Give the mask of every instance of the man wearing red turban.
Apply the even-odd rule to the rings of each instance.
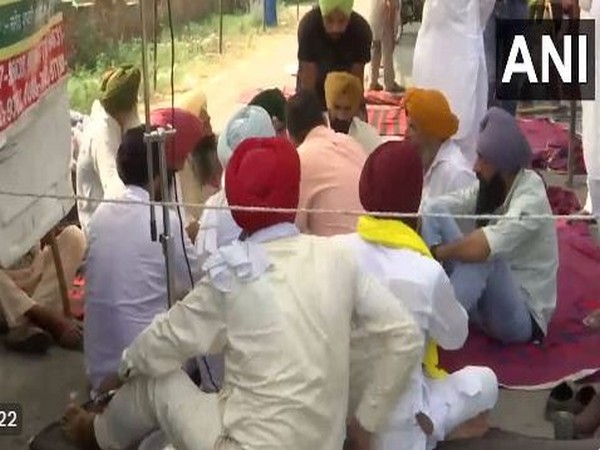
[[[225,188],[228,202],[234,209],[233,217],[246,236],[211,256],[209,273],[184,300],[175,304],[167,314],[157,318],[124,353],[119,373],[124,383],[101,415],[94,416],[71,406],[64,421],[67,434],[81,443],[96,445],[100,448],[126,448],[152,429],[160,427],[176,449],[214,448],[243,449],[273,448],[341,450],[345,439],[351,329],[371,338],[380,352],[373,359],[374,378],[367,385],[354,413],[348,435],[363,450],[370,449],[370,435],[381,431],[423,349],[422,336],[411,316],[385,287],[361,272],[345,245],[330,239],[301,235],[293,223],[299,195],[300,163],[296,151],[285,138],[251,138],[240,143],[226,167]],[[193,355],[224,352],[226,365],[223,402],[217,407],[216,395],[202,394],[181,369],[182,363]],[[291,208],[287,211],[240,211],[234,207]]]
[[[171,126],[176,129],[175,135],[168,138],[166,144],[166,152],[168,168],[176,172],[182,170],[188,156],[207,133],[213,133],[210,129],[207,130],[205,126],[198,117],[187,111],[179,108],[160,108],[151,112],[151,124],[155,126],[164,127]]]
[[[391,141],[381,145],[368,157],[361,175],[359,189],[361,202],[367,213],[359,218],[357,233],[339,237],[352,248],[362,270],[384,283],[413,314],[428,342],[422,365],[413,369],[410,383],[398,401],[387,428],[377,436],[377,449],[406,448],[432,448],[465,421],[473,419],[483,423],[483,431],[487,426],[486,412],[493,408],[499,394],[496,375],[487,367],[468,367],[449,375],[438,366],[437,345],[450,351],[463,347],[468,333],[468,315],[455,296],[449,279],[440,264],[433,259],[426,244],[416,232],[417,217],[401,218],[382,217],[382,213],[416,214],[419,210],[423,180],[422,164],[418,151],[407,141]],[[351,370],[350,413],[352,413],[363,389],[362,384],[374,376],[369,360],[376,351],[367,338],[359,337],[359,350],[352,353]],[[477,386],[467,393],[461,386]]]

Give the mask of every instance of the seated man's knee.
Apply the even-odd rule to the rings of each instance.
[[[69,225],[63,229],[57,238],[57,241],[61,247],[65,249],[69,254],[78,259],[82,259],[86,249],[86,242],[85,235],[81,229],[74,225]]]
[[[469,371],[470,376],[475,377],[479,380],[480,387],[480,393],[478,397],[478,404],[480,412],[488,411],[494,408],[498,400],[499,390],[497,377],[493,370],[484,366],[469,366],[464,369]]]

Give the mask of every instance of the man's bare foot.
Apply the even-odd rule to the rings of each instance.
[[[424,433],[428,436],[432,435],[434,430],[434,425],[430,418],[426,415],[420,412],[415,417],[418,424]]]
[[[56,342],[62,347],[70,349],[81,349],[83,342],[83,333],[81,324],[64,316],[40,305],[36,305],[26,312],[26,317],[35,324],[52,335]]]
[[[489,420],[489,412],[485,412],[463,423],[456,428],[447,436],[446,440],[450,441],[453,440],[457,440],[477,438],[483,437],[490,429]]]
[[[94,425],[94,420],[95,414],[86,411],[78,405],[70,404],[62,420],[62,429],[68,439],[82,449],[89,450],[101,450],[95,438]]]

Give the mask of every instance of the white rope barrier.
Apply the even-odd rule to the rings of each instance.
[[[365,215],[365,211],[337,209],[277,208],[254,206],[211,206],[196,203],[149,201],[126,199],[104,199],[74,195],[61,195],[28,193],[0,190],[0,196],[6,196],[10,197],[77,201],[82,200],[103,203],[136,205],[151,206],[183,207],[198,208],[204,210],[232,210],[254,212],[306,213],[313,214],[330,214],[360,216]],[[499,215],[459,214],[421,213],[401,213],[379,212],[370,212],[367,214],[382,217],[403,219],[407,218],[429,217],[450,218],[468,220],[493,220],[504,219],[517,220],[528,219],[557,221],[561,220],[594,221],[596,217],[586,214],[558,215],[548,214],[522,214],[521,216]]]

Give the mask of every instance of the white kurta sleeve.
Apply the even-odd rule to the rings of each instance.
[[[420,362],[424,339],[417,324],[408,310],[382,285],[369,276],[358,274],[357,279],[357,294],[355,308],[356,331],[367,336],[370,341],[378,341],[374,347],[380,350],[379,357],[373,359],[372,377],[365,387],[362,397],[357,407],[355,416],[365,430],[375,433],[381,431],[387,424],[390,414],[407,385],[412,371]]]
[[[470,187],[441,196],[427,199],[423,205],[423,213],[437,213],[440,207],[451,214],[460,215],[474,214],[476,209],[477,197],[479,190],[479,183],[473,183]]]
[[[440,265],[438,275],[434,286],[432,311],[428,330],[429,334],[441,348],[448,350],[457,350],[463,346],[468,336],[468,314],[456,298],[453,287],[448,277]]]
[[[191,289],[190,278],[190,271],[194,284],[200,280],[202,275],[200,259],[196,248],[192,243],[184,229],[182,235],[182,224],[179,220],[176,213],[172,212],[170,215],[171,225],[174,242],[174,263],[176,278],[179,286],[186,291]]]
[[[118,192],[124,189],[124,185],[118,174],[116,162],[116,158],[120,144],[120,140],[117,132],[108,124],[107,124],[93,136],[92,141],[94,159],[96,168],[104,194]]]
[[[153,321],[133,342],[123,353],[122,359],[119,369],[119,374],[122,379],[140,375],[151,377],[158,377],[176,370],[180,369],[182,364],[191,357],[201,354],[217,354],[223,350],[226,340],[226,326],[223,318],[225,301],[222,294],[211,287],[207,281],[203,281],[181,301],[176,303],[167,313],[157,316]]]

